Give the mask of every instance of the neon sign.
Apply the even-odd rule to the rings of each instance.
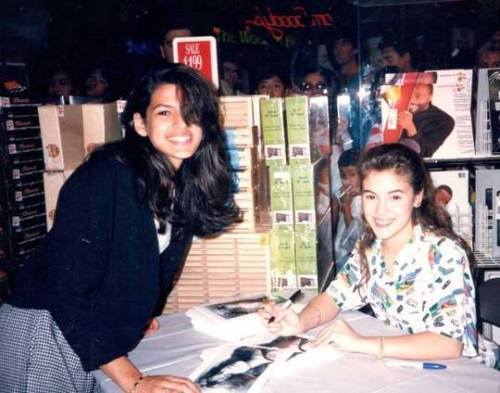
[[[326,27],[333,26],[333,18],[328,12],[320,13],[313,13],[309,14],[303,6],[297,6],[292,8],[292,14],[281,14],[273,13],[270,7],[266,7],[266,14],[257,14],[251,19],[244,20],[244,26],[254,26],[264,28],[275,40],[279,41],[284,38],[285,30],[292,29],[303,29],[313,27]]]

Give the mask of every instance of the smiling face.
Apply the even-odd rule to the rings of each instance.
[[[411,238],[413,229],[412,214],[414,208],[421,204],[423,192],[416,194],[407,176],[398,174],[392,169],[377,171],[372,169],[364,179],[362,183],[363,188],[362,192],[363,210],[365,218],[377,238],[381,240],[382,244],[391,248],[397,249]]]
[[[409,111],[415,114],[416,113],[422,112],[428,109],[431,103],[432,97],[432,90],[431,92],[432,86],[425,84],[417,84],[414,89],[410,102],[409,107]]]
[[[151,143],[159,152],[163,154],[177,170],[184,160],[190,158],[197,150],[201,142],[203,133],[201,127],[195,124],[188,125],[182,116],[181,105],[181,93],[174,84],[163,84],[156,88],[151,96],[150,104],[147,108],[145,120],[139,113],[134,113],[134,127],[137,133],[144,137],[148,137]]]

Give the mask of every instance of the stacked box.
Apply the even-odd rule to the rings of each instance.
[[[86,155],[92,152],[96,147],[109,141],[113,141],[121,139],[122,133],[119,117],[119,110],[123,104],[116,102],[105,104],[84,104],[82,107],[83,129],[83,140],[84,150]]]
[[[290,96],[285,99],[286,115],[286,122],[288,145],[288,157],[291,165],[313,163],[317,161],[322,157],[330,154],[330,139],[328,103],[328,97],[324,96],[311,97],[303,96]]]
[[[283,111],[283,99],[279,98],[270,98],[260,100],[260,107],[262,134],[264,149],[264,159],[267,166],[279,166],[287,164],[285,131]]]
[[[64,183],[69,177],[73,171],[71,170],[64,171],[54,171],[50,172],[46,171],[43,176],[43,181],[45,192],[46,220],[47,230],[50,230],[53,224],[54,220],[58,197],[61,189]]]
[[[45,172],[42,180],[47,190],[46,195],[47,214],[46,221],[48,228],[52,227],[59,192],[64,182],[94,148],[107,142],[117,140],[122,137],[122,131],[119,120],[119,115],[123,109],[123,101],[104,104],[60,105],[46,105],[38,108],[40,120],[42,139],[44,148]]]
[[[267,184],[267,173],[261,155],[262,144],[259,134],[259,106],[258,101],[261,96],[238,96],[236,97],[221,97],[221,111],[223,115],[223,125],[233,173],[233,187],[236,202],[243,212],[243,222],[236,224],[232,230],[243,231],[255,231],[256,226],[268,224],[270,220],[269,213],[269,199],[267,187],[262,186]]]
[[[332,263],[333,259],[333,250],[332,221],[330,195],[328,191],[330,187],[330,156],[324,156],[313,164],[300,164],[292,165],[292,176],[293,198],[295,245],[295,260],[299,287],[317,289],[322,287]]]
[[[269,168],[270,193],[272,226],[271,243],[271,254],[272,260],[271,277],[272,289],[297,288],[295,257],[294,234],[293,227],[294,223],[293,214],[292,179],[291,167],[287,165],[282,166],[273,166]]]
[[[42,104],[28,97],[1,97],[0,102],[0,161],[1,165],[0,174],[0,270],[4,270],[14,273],[27,256],[35,250],[41,240],[46,234],[43,176],[44,165],[40,127],[37,108]]]
[[[46,171],[62,171],[70,169],[75,169],[84,161],[85,153],[83,138],[83,128],[82,105],[47,105],[39,107],[39,112],[42,138],[43,142]]]
[[[259,222],[259,207],[258,202],[259,198],[258,177],[258,166],[255,149],[254,147],[233,147],[228,149],[231,165],[233,172],[233,188],[235,200],[237,204],[243,212],[243,222],[234,225],[233,229],[243,231],[254,231]]]
[[[268,293],[270,288],[269,279],[270,260],[269,235],[266,231],[250,233],[226,233],[214,239],[198,239],[194,241],[189,253],[181,276],[174,289],[170,295],[164,313],[184,311],[194,306],[218,300],[224,298],[260,293]]]

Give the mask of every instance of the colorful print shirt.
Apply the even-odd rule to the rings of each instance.
[[[474,286],[466,253],[456,242],[444,237],[440,237],[428,232],[423,232],[421,227],[417,225],[414,229],[414,237],[400,252],[393,264],[393,272],[388,271],[382,255],[381,242],[377,239],[367,252],[370,274],[369,281],[358,290],[356,284],[361,280],[357,247],[349,260],[326,291],[342,310],[355,309],[370,304],[377,318],[410,334],[427,331],[433,332],[457,339],[464,344],[463,356],[476,356],[477,340]]]

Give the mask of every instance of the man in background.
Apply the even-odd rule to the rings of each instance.
[[[412,63],[412,58],[410,50],[400,41],[389,37],[384,37],[384,39],[379,43],[378,47],[381,53],[382,60],[382,64],[384,67],[389,66],[394,66],[401,70],[399,72],[413,72],[415,71],[414,67]]]
[[[450,134],[455,126],[455,122],[453,118],[445,112],[432,104],[433,84],[416,84],[411,98],[408,110],[399,113],[398,120],[404,131],[404,137],[416,141],[420,147],[420,153],[422,157],[431,157],[438,149]]]
[[[481,47],[478,52],[478,61],[477,59],[478,68],[500,68],[500,42],[489,41]]]
[[[358,84],[359,65],[357,60],[358,52],[358,47],[356,38],[344,31],[340,31],[335,34],[333,44],[333,54],[334,62],[340,78],[341,83],[341,87],[349,87],[350,84]]]
[[[170,63],[174,63],[173,56],[173,42],[174,38],[181,37],[189,37],[193,35],[192,29],[187,24],[180,21],[172,21],[166,25],[162,30],[161,37],[161,41],[159,46],[161,57]]]

